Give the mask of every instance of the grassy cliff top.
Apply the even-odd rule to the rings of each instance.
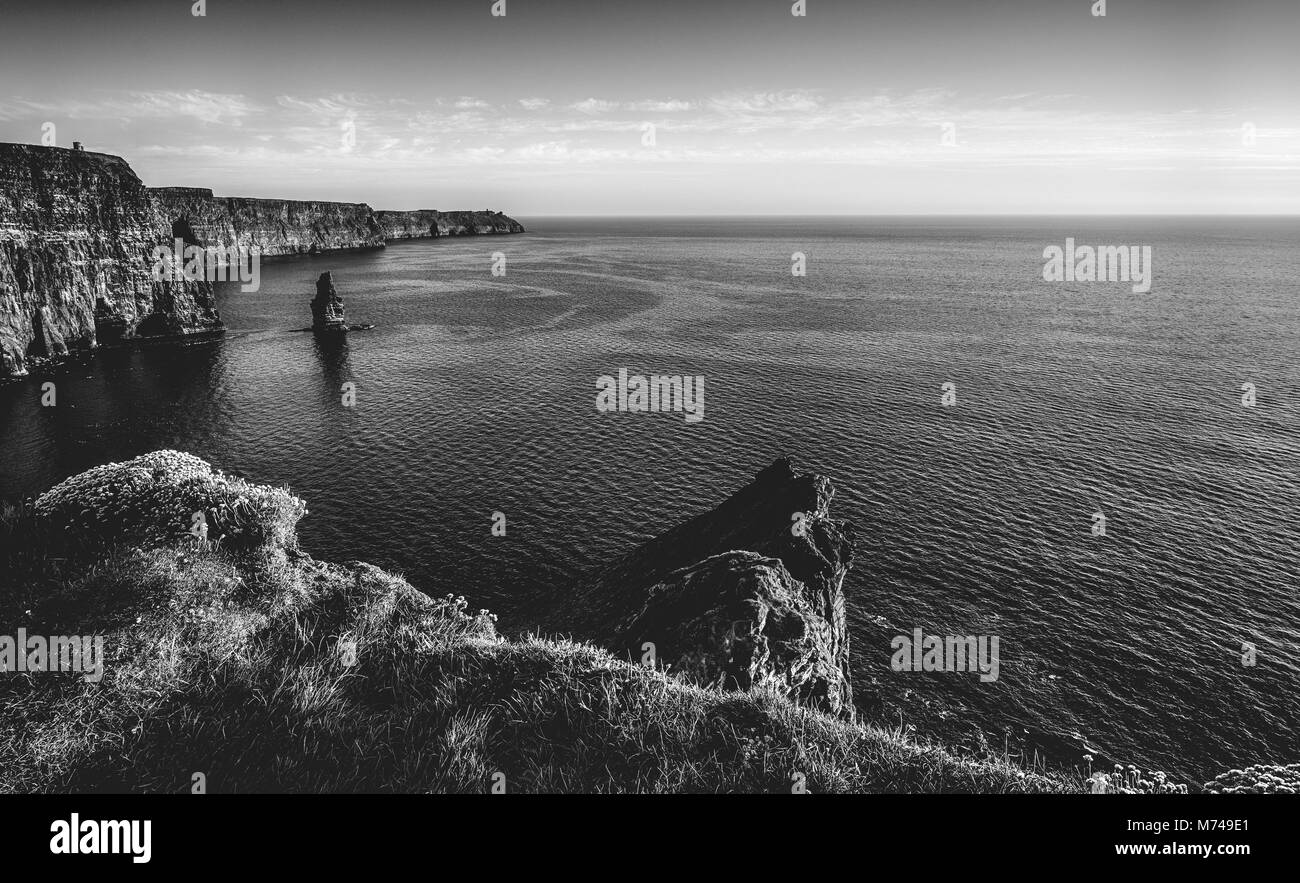
[[[306,508],[288,492],[227,478],[188,455],[163,452],[75,477],[0,523],[0,618],[9,633],[104,636],[104,673],[97,683],[71,672],[10,673],[0,677],[0,791],[186,791],[199,771],[212,792],[252,791],[485,792],[502,785],[507,791],[640,792],[1058,792],[1082,790],[1079,780],[1022,768],[1004,759],[959,756],[895,728],[849,723],[766,693],[728,693],[681,684],[662,671],[618,660],[596,645],[532,636],[510,641],[497,634],[490,613],[470,610],[463,598],[428,598],[399,577],[362,563],[319,563],[298,549],[293,527]],[[191,509],[206,512],[207,538],[201,539],[173,523]]]

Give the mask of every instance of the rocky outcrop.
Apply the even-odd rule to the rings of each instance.
[[[151,188],[152,194],[171,224],[176,236],[191,244],[229,248],[259,249],[264,257],[383,247],[384,239],[371,208],[365,204],[214,196],[210,189],[172,188]]]
[[[163,218],[139,178],[122,158],[98,153],[28,145],[0,144],[0,376],[25,374],[32,357],[57,356],[114,341],[152,335],[182,335],[218,331],[222,325],[214,305],[210,282],[154,278],[153,247],[172,245],[172,224]]]
[[[661,535],[603,567],[565,593],[541,621],[582,638],[609,646],[618,654],[640,660],[651,642],[658,661],[692,681],[738,689],[777,687],[790,697],[850,718],[854,717],[843,582],[852,561],[853,541],[848,527],[828,516],[834,493],[828,478],[797,474],[788,459],[779,459],[721,505]]]
[[[445,236],[510,234],[527,232],[520,223],[499,212],[488,211],[462,211],[442,212],[430,209],[411,211],[380,211],[375,213],[376,220],[386,240],[398,240]]]
[[[846,636],[826,617],[805,585],[792,577],[781,561],[752,552],[736,551],[719,554],[681,570],[651,588],[644,607],[619,631],[614,647],[644,654],[648,644],[653,646],[657,661],[692,683],[728,690],[771,690],[810,706],[846,717],[853,718],[852,692],[846,668],[841,666],[839,648],[847,648]]]
[[[338,296],[333,283],[331,270],[320,274],[316,284],[317,293],[311,304],[313,316],[313,329],[319,331],[340,331],[347,330],[343,300]]]

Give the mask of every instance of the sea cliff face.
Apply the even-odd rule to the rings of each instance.
[[[384,247],[386,240],[525,232],[521,224],[496,211],[452,211],[376,212],[367,204],[213,196],[212,190],[180,187],[146,188],[123,158],[104,154],[31,145],[0,144],[0,377],[25,375],[33,357],[51,357],[131,338],[216,332],[222,329],[209,281],[154,280],[154,247],[172,246],[177,237],[190,245],[258,250],[264,258],[297,254]]]
[[[25,375],[32,357],[57,356],[109,342],[143,336],[212,332],[222,328],[208,281],[155,281],[151,272],[153,247],[172,243],[171,224],[160,215],[145,186],[122,158],[98,153],[28,145],[0,144],[0,376]]]
[[[379,211],[374,214],[386,240],[395,240],[447,236],[509,234],[527,232],[520,223],[502,213],[488,210],[482,211],[457,211],[445,212],[429,209],[411,211]]]
[[[216,197],[211,190],[195,188],[151,188],[151,193],[177,236],[192,244],[250,249],[257,248],[264,257],[342,250],[384,247],[384,239],[371,208],[367,204],[230,197]]]
[[[524,233],[522,224],[497,211],[441,211],[430,209],[410,211],[374,211],[368,204],[213,196],[211,189],[172,187],[150,189],[163,215],[170,220],[175,235],[191,244],[228,248],[258,248],[264,257],[383,247],[387,241],[467,235]]]

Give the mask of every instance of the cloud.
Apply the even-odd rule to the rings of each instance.
[[[617,110],[620,106],[618,102],[602,100],[593,98],[589,98],[570,105],[571,108],[585,114],[589,114],[606,113]]]
[[[266,106],[240,95],[195,91],[122,92],[43,103],[16,99],[0,102],[0,122],[99,118],[110,122],[102,127],[78,126],[78,135],[91,144],[117,136],[112,120],[142,121],[131,144],[145,142],[153,154],[213,157],[234,166],[288,166],[300,161],[330,169],[363,171],[368,163],[385,168],[511,165],[526,169],[636,165],[846,164],[902,168],[1077,167],[1102,173],[1115,168],[1263,170],[1290,172],[1300,160],[1300,125],[1293,116],[1186,108],[1172,111],[1116,110],[1085,98],[1028,92],[979,98],[944,88],[903,92],[745,91],[618,101],[535,96],[508,99],[453,96],[417,101],[407,98],[344,93],[310,96],[276,95]],[[652,120],[657,129],[654,147],[642,144],[642,126]],[[1243,144],[1243,122],[1254,122],[1254,144]],[[947,125],[955,137],[949,145],[941,139]],[[16,132],[37,131],[25,125],[10,126]],[[347,124],[347,150],[340,128]]]
[[[42,116],[53,119],[97,120],[188,119],[206,123],[221,123],[239,125],[243,119],[261,110],[260,106],[241,95],[189,90],[185,91],[129,91],[92,98],[81,97],[54,101],[33,101],[19,98],[0,101],[0,120],[28,119]]]

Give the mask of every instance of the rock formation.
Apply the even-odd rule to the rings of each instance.
[[[210,281],[155,280],[153,250],[157,246],[173,247],[176,238],[192,246],[258,249],[263,258],[349,249],[382,248],[387,239],[525,232],[520,224],[498,212],[375,212],[366,204],[214,196],[211,190],[195,188],[145,188],[123,158],[99,153],[29,145],[0,144],[0,377],[26,374],[30,360],[141,336],[207,333],[222,330]]]
[[[0,376],[25,374],[31,357],[60,355],[104,343],[141,336],[194,334],[221,330],[209,282],[154,278],[153,248],[173,244],[171,222],[163,218],[140,180],[122,158],[92,152],[14,144],[0,144]]]
[[[364,203],[345,203],[214,196],[210,189],[171,187],[150,189],[164,215],[171,219],[177,236],[197,245],[259,249],[263,257],[383,247],[388,240],[526,232],[521,224],[498,212],[417,210],[412,212],[376,211]]]
[[[332,281],[332,271],[326,271],[321,274],[316,283],[317,294],[311,303],[313,318],[313,330],[322,331],[346,331],[347,327],[343,300],[338,296]]]
[[[828,517],[834,491],[828,478],[797,474],[787,459],[779,459],[721,505],[649,541],[596,572],[559,598],[544,622],[640,661],[645,643],[654,643],[657,661],[695,682],[734,689],[777,688],[791,697],[845,717],[854,717],[843,581],[852,561],[853,541],[847,526]]]
[[[263,257],[383,247],[384,239],[371,208],[366,204],[214,196],[210,189],[172,187],[150,189],[164,215],[170,219],[177,236],[200,245],[258,249]]]
[[[375,213],[375,218],[386,240],[397,240],[432,237],[472,235],[509,234],[526,232],[520,223],[499,212],[485,211],[464,211],[442,212],[430,209],[405,212],[397,211],[380,211]]]

